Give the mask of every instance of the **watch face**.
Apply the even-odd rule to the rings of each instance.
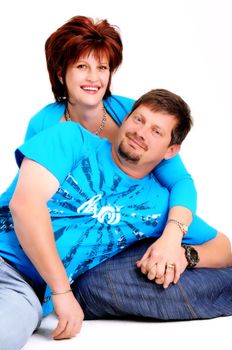
[[[185,255],[188,263],[188,267],[191,268],[195,266],[199,262],[199,258],[198,253],[192,246],[184,246],[185,250]]]
[[[197,262],[199,261],[198,254],[196,250],[195,249],[191,249],[191,259]]]

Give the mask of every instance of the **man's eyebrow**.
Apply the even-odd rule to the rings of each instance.
[[[155,124],[152,125],[158,129],[162,130],[162,129],[159,125]]]

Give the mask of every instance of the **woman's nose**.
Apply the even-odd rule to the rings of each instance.
[[[98,78],[97,70],[93,69],[90,69],[88,72],[87,79],[91,81],[95,81],[99,79]]]

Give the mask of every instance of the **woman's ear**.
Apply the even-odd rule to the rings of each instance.
[[[61,69],[59,69],[59,71],[57,73],[58,78],[61,83],[62,85],[63,83],[63,79],[61,73]]]
[[[181,145],[174,144],[174,145],[169,146],[164,157],[165,160],[169,159],[173,157],[178,153],[179,153],[180,149],[181,149]]]

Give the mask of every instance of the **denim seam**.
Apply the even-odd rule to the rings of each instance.
[[[179,289],[180,293],[181,293],[184,300],[184,302],[186,306],[191,314],[193,318],[197,319],[199,318],[198,315],[197,315],[189,301],[188,297],[181,283],[179,282],[178,281],[177,285]]]
[[[112,282],[109,271],[106,269],[105,273],[108,281],[109,283],[110,289],[112,293],[112,295],[116,302],[117,306],[121,309],[121,305],[122,306],[117,297],[117,293],[115,291],[113,287],[114,284]]]

